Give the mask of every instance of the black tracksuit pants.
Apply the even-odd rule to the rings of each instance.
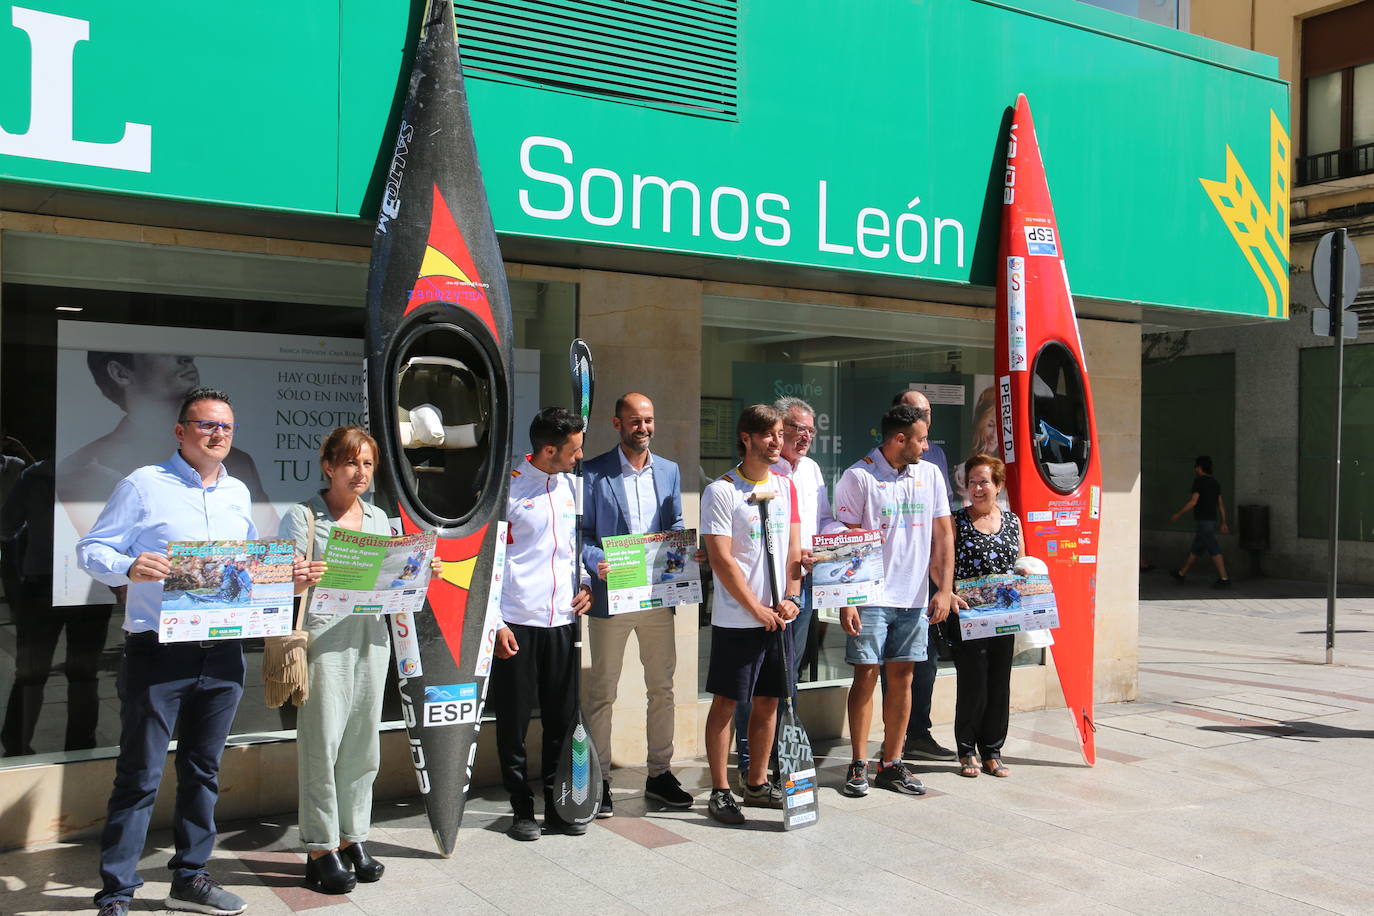
[[[539,708],[543,734],[540,773],[546,800],[551,796],[553,779],[566,732],[577,708],[575,665],[579,663],[574,650],[574,628],[579,622],[551,628],[510,624],[519,648],[515,656],[507,659],[494,658],[491,675],[490,702],[495,719],[498,755],[503,784],[510,795],[513,811],[517,817],[533,817],[533,793],[529,785],[526,737],[529,723],[535,708]]]

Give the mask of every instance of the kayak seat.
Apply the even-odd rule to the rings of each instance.
[[[1062,491],[1068,491],[1076,487],[1083,477],[1078,464],[1071,462],[1043,462],[1043,468],[1052,486]]]
[[[445,425],[438,409],[431,404],[423,404],[408,411],[398,406],[397,415],[410,418],[398,421],[400,442],[402,447],[408,449],[428,447],[447,449],[463,449],[476,447],[478,443],[478,428],[476,423]]]

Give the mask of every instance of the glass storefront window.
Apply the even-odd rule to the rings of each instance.
[[[787,396],[801,397],[815,408],[817,434],[809,456],[818,462],[832,490],[842,472],[877,444],[879,420],[897,393],[913,388],[923,389],[932,404],[931,441],[940,446],[952,466],[978,451],[997,451],[993,422],[993,322],[893,311],[707,296],[703,305],[701,382],[702,414],[700,477],[702,487],[735,465],[733,426],[742,407]],[[848,681],[851,669],[844,661],[844,638],[836,612],[821,611],[799,678],[803,685],[820,686]],[[701,613],[699,636],[699,685],[704,685],[710,646],[709,598]],[[1043,652],[1036,650],[1019,655],[1016,664],[1040,664]],[[954,506],[961,506],[962,475],[953,469]],[[948,658],[941,658],[941,668],[953,668]]]
[[[6,439],[0,481],[4,535],[0,582],[0,695],[5,701],[0,767],[111,755],[118,741],[119,705],[115,683],[123,644],[121,599],[74,567],[74,542],[90,526],[116,482],[135,467],[163,460],[173,452],[172,416],[185,392],[199,383],[224,388],[234,399],[238,429],[229,470],[249,485],[260,536],[274,538],[282,511],[309,494],[319,479],[317,457],[320,440],[335,426],[363,422],[362,343],[366,263],[299,259],[7,233],[0,270],[0,413]],[[511,283],[517,365],[517,403],[531,415],[540,403],[566,400],[565,347],[576,326],[576,285],[518,280]],[[245,691],[231,733],[231,744],[293,737],[295,708],[268,709],[261,698],[261,640],[248,640]],[[390,728],[401,725],[395,689],[389,689],[384,718]]]

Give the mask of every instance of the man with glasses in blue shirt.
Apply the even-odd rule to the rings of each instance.
[[[244,910],[245,902],[210,878],[205,868],[213,847],[220,760],[243,689],[244,657],[239,639],[160,644],[157,631],[164,579],[171,570],[166,547],[172,541],[244,540],[257,538],[248,488],[224,469],[236,426],[228,395],[214,389],[196,388],[185,398],[172,431],[179,447],[167,461],[137,469],[119,482],[91,530],[77,544],[78,563],[85,572],[110,587],[127,587],[124,627],[126,638],[118,680],[121,703],[120,753],[101,844],[102,890],[94,897],[102,916],[124,916],[141,881],[137,870],[173,730],[180,720],[176,757],[177,797],[173,823],[176,851],[168,866],[173,872],[166,908],[229,916]]]

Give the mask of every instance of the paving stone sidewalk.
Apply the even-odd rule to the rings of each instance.
[[[1374,910],[1374,778],[1362,754],[1374,748],[1374,590],[1355,590],[1341,604],[1335,666],[1324,665],[1322,586],[1260,579],[1221,593],[1156,572],[1142,576],[1140,701],[1099,708],[1097,767],[1082,767],[1063,709],[1014,716],[1006,759],[1013,777],[962,779],[949,764],[917,768],[931,792],[919,799],[878,792],[858,801],[839,795],[847,753],[839,743],[822,751],[821,823],[784,835],[778,812],[754,810],[746,829],[715,826],[703,811],[666,812],[644,802],[642,770],[615,770],[616,818],[598,823],[582,838],[551,836],[524,845],[504,837],[508,811],[495,790],[471,801],[457,853],[448,860],[436,856],[419,802],[379,806],[371,849],[389,866],[385,879],[339,899],[300,888],[302,862],[292,816],[223,825],[213,874],[250,902],[249,913],[425,914],[500,913],[855,913],[930,906],[957,913],[1368,913]],[[62,913],[89,909],[97,860],[92,840],[0,854],[0,914]],[[142,867],[148,882],[133,912],[156,912],[165,893],[170,834],[156,833]],[[677,771],[688,787],[705,787],[704,761],[686,761]]]

